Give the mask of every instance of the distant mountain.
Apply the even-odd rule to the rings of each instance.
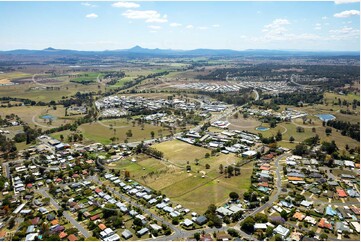
[[[98,51],[83,51],[60,49],[56,49],[51,47],[41,50],[32,50],[22,49],[6,51],[0,51],[0,55],[8,55],[51,56],[90,56],[94,55],[101,56],[150,56],[148,57],[156,56],[163,57],[176,56],[251,56],[345,56],[359,56],[361,52],[351,51],[307,51],[285,50],[252,49],[241,51],[226,49],[204,49],[184,50],[162,49],[157,48],[153,49],[143,48],[137,45],[129,49]]]

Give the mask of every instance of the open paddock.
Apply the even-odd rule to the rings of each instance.
[[[134,127],[131,121],[127,122],[127,119],[119,119],[114,119],[104,120],[92,123],[84,124],[78,127],[78,130],[81,131],[85,139],[95,142],[100,142],[104,144],[110,144],[111,142],[110,138],[115,137],[120,141],[117,142],[124,142],[127,138],[126,134],[130,129],[132,132],[132,137],[128,137],[128,141],[131,142],[147,140],[151,139],[151,133],[153,130],[156,139],[162,135],[164,137],[170,134],[169,130],[164,128],[160,126],[156,126],[148,124],[144,124],[144,130],[136,123]]]

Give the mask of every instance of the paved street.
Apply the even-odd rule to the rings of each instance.
[[[83,234],[84,237],[87,238],[92,236],[91,233],[80,224],[71,216],[69,212],[65,211],[64,210],[63,215],[74,227],[78,229],[81,234]],[[59,205],[53,198],[44,188],[43,188],[37,190],[42,196],[50,198],[50,201],[53,206],[57,209],[61,209],[61,207]]]

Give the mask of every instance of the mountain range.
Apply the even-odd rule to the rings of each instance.
[[[353,51],[310,51],[286,50],[251,49],[239,51],[228,49],[203,49],[185,50],[163,49],[158,48],[154,49],[143,48],[137,45],[129,49],[94,51],[83,51],[63,49],[56,49],[51,47],[41,50],[35,50],[21,49],[5,51],[0,51],[0,55],[14,55],[37,56],[70,56],[68,55],[77,56],[97,55],[106,56],[149,56],[158,57],[165,56],[163,57],[180,56],[255,56],[359,56],[361,52]]]

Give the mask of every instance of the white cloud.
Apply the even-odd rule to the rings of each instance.
[[[186,28],[189,29],[193,29],[195,27],[192,25],[187,25]]]
[[[215,28],[217,28],[221,26],[219,24],[215,24],[211,26]]]
[[[98,6],[87,2],[82,2],[81,5],[88,7],[94,8],[92,7],[96,7]]]
[[[356,10],[348,10],[338,13],[334,14],[334,17],[341,18],[345,18],[357,15],[360,15],[360,11]]]
[[[361,0],[335,0],[335,2],[334,0],[335,4],[341,4],[352,3],[356,3],[360,1]]]
[[[201,30],[206,30],[210,28],[203,26],[197,28]]]
[[[280,41],[287,41],[308,40],[317,40],[321,38],[319,35],[314,34],[304,33],[298,34],[290,33],[286,27],[287,26],[291,24],[287,19],[276,19],[269,24],[263,27],[262,31],[264,34],[263,36],[259,37],[252,38],[253,41],[261,42]]]
[[[322,19],[323,20],[327,20],[329,18],[327,16],[323,16]]]
[[[146,10],[142,11],[134,10],[128,10],[121,15],[125,16],[126,18],[133,19],[143,19],[148,23],[163,23],[168,22],[167,15],[165,15],[161,16],[161,14],[154,10]]]
[[[113,7],[122,8],[136,8],[140,7],[140,5],[136,3],[130,2],[124,2],[120,1],[122,2],[117,2],[112,4]]]
[[[360,36],[360,31],[359,29],[355,29],[351,27],[343,27],[339,29],[334,29],[329,31],[330,35],[329,39],[334,40],[341,40],[359,38]]]
[[[173,27],[179,27],[183,25],[179,23],[178,23],[171,23],[170,26]]]
[[[94,13],[90,13],[92,14],[88,14],[84,17],[89,18],[93,18],[91,19],[95,18],[98,18],[98,15]]]
[[[315,28],[313,29],[317,30],[321,30],[322,28],[320,23],[316,23],[315,26]]]
[[[147,27],[154,30],[158,30],[161,29],[161,26],[151,25]]]
[[[286,27],[284,27],[290,24],[290,22],[286,19],[275,19],[271,24],[265,25],[263,29],[261,30],[265,33],[265,37],[269,39],[278,38],[285,34],[287,31]]]

